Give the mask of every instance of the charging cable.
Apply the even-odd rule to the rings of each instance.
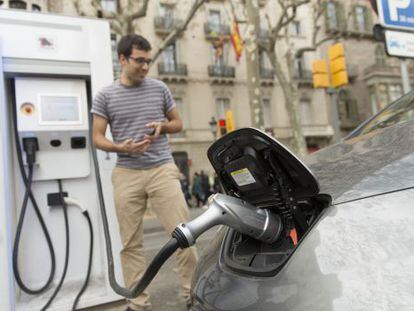
[[[38,148],[37,142],[37,138],[23,138],[23,146],[27,156],[28,174],[27,178],[24,168],[20,143],[16,129],[15,133],[17,154],[18,154],[18,160],[21,173],[26,188],[17,226],[13,250],[13,268],[15,279],[21,290],[30,295],[36,295],[46,290],[53,280],[56,268],[55,253],[47,227],[45,223],[31,189],[33,177],[33,166],[35,162],[35,154]],[[49,275],[45,284],[37,289],[31,289],[25,284],[21,277],[18,265],[18,261],[19,247],[24,220],[29,199],[31,200],[34,210],[39,221],[47,243],[50,255],[51,263],[51,267]]]
[[[72,205],[77,207],[80,209],[87,220],[89,229],[90,236],[89,257],[87,272],[86,277],[83,284],[81,289],[77,295],[73,304],[72,309],[72,310],[76,310],[77,306],[78,303],[82,295],[85,291],[88,285],[90,277],[92,265],[93,253],[93,241],[94,237],[93,233],[93,229],[90,217],[88,211],[82,206],[80,202],[72,198],[66,197],[65,196],[64,200],[67,205]]]

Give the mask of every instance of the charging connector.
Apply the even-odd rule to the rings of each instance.
[[[23,143],[23,150],[25,151],[26,155],[26,160],[28,165],[32,165],[35,163],[36,159],[36,151],[38,151],[39,150],[38,141],[37,137],[27,137],[22,139]]]

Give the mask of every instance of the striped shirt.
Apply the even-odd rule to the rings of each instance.
[[[163,82],[150,78],[146,77],[142,83],[138,86],[126,86],[121,84],[119,80],[104,88],[98,93],[94,99],[91,112],[108,120],[110,127],[114,144],[119,144],[130,138],[137,142],[141,141],[145,134],[151,134],[153,128],[147,128],[146,124],[150,122],[162,122],[166,121],[166,113],[175,107],[175,102],[169,89]],[[133,155],[118,153],[117,164],[118,167],[137,169],[146,169],[158,166],[165,163],[173,161],[170,147],[167,138],[165,134],[161,134],[159,138],[151,142],[150,146],[145,153],[137,155]]]

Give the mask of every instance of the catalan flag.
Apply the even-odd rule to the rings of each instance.
[[[231,42],[235,52],[236,56],[236,60],[239,61],[240,58],[243,50],[243,41],[240,35],[238,24],[235,20],[232,22],[231,35]]]

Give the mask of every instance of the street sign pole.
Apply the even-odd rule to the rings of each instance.
[[[400,60],[401,75],[402,79],[403,89],[404,94],[405,94],[411,91],[410,81],[408,67],[407,61],[405,58]]]
[[[341,138],[339,121],[338,104],[338,90],[335,88],[328,88],[327,91],[330,97],[331,105],[331,112],[332,122],[334,130],[333,140],[335,143],[339,142]]]
[[[397,56],[400,60],[400,65],[403,89],[405,94],[411,90],[410,81],[407,62],[406,58],[414,58],[414,0],[377,0],[378,11],[380,23],[384,28],[385,45],[387,52],[390,56]]]

